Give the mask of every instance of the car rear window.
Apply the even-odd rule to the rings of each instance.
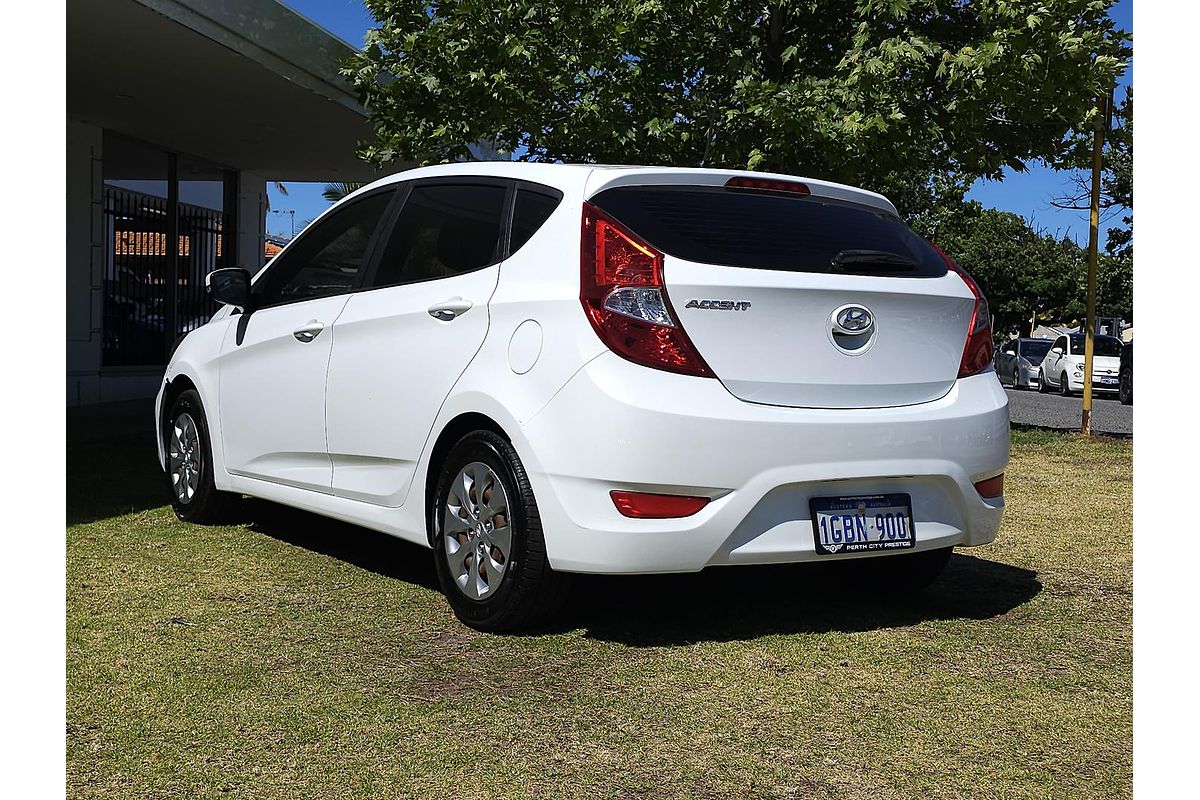
[[[832,199],[710,187],[676,186],[636,186],[607,189],[589,200],[666,254],[695,262],[745,268],[822,273],[884,274],[906,277],[939,277],[947,273],[945,262],[927,242],[910,230],[896,215],[872,207]]]

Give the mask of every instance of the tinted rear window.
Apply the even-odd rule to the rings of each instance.
[[[716,187],[617,187],[600,193],[589,201],[671,256],[697,262],[737,267],[799,272],[873,274],[892,274],[905,277],[939,277],[946,273],[945,263],[930,245],[910,230],[895,215],[867,206],[821,198],[732,190]]]

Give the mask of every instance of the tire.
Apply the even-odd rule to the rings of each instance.
[[[1061,382],[1059,388],[1059,393],[1064,397],[1070,397],[1072,396],[1067,375],[1065,371],[1061,376]]]
[[[913,553],[894,554],[862,560],[863,571],[868,587],[874,591],[886,593],[911,593],[918,592],[928,587],[942,574],[952,555],[953,548],[940,548]]]
[[[1121,371],[1119,381],[1119,389],[1118,394],[1120,402],[1124,405],[1131,405],[1133,396],[1132,378],[1130,370],[1126,369]]]
[[[1039,367],[1039,374],[1038,372],[1039,381],[1038,392],[1042,394],[1049,393],[1050,390],[1044,373]]]
[[[186,390],[176,398],[167,414],[162,433],[167,457],[166,484],[170,493],[172,507],[179,520],[200,524],[224,523],[233,517],[241,501],[241,495],[220,491],[215,487],[211,439],[202,403],[196,390]]]
[[[1020,372],[1018,367],[1014,367],[1013,375],[1012,380],[1012,385],[1014,390],[1020,390],[1023,388],[1020,384],[1020,377],[1019,372]]]
[[[566,600],[571,576],[554,571],[549,564],[538,509],[525,469],[510,443],[492,431],[478,430],[464,436],[449,452],[439,471],[433,503],[428,512],[435,565],[441,589],[458,619],[468,626],[484,632],[511,632],[535,628],[550,622]],[[494,524],[500,518],[505,525]]]

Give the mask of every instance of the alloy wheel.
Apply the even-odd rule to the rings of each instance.
[[[464,466],[451,484],[443,512],[444,553],[453,581],[462,593],[472,600],[482,600],[494,593],[503,579],[510,559],[512,543],[508,495],[501,480],[489,465],[476,461]]]
[[[173,421],[169,445],[169,472],[175,496],[180,503],[185,505],[191,502],[195,496],[200,484],[202,465],[202,452],[198,427],[195,421],[189,413],[183,412]]]

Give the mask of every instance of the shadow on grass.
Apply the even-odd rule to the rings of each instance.
[[[324,517],[268,501],[256,499],[246,499],[242,515],[250,530],[306,550],[340,560],[379,575],[440,591],[429,549],[380,532]]]
[[[928,620],[987,619],[1004,615],[1035,597],[1042,590],[1036,572],[969,555],[956,554],[940,578],[924,592],[893,594],[875,593],[857,582],[853,562],[767,566],[714,567],[697,574],[617,577],[583,576],[576,583],[572,601],[561,625],[584,628],[589,638],[638,646],[669,646],[705,641],[733,641],[777,634],[866,631],[909,626]]]
[[[715,567],[696,574],[635,576],[576,576],[569,602],[557,622],[543,633],[564,632],[582,628],[588,638],[637,646],[673,646],[705,641],[728,641],[804,632],[853,632],[910,626],[927,620],[988,619],[1004,615],[1035,597],[1042,590],[1036,572],[969,555],[956,554],[941,577],[925,592],[889,596],[870,593],[857,585],[854,562],[768,566]],[[343,561],[383,576],[440,591],[429,550],[381,533],[265,501],[255,500],[247,502],[245,514],[250,529],[291,545]]]
[[[148,400],[68,409],[66,423],[66,475],[67,525],[80,524],[163,506],[170,502],[166,482],[158,462],[153,430],[153,403]]]

